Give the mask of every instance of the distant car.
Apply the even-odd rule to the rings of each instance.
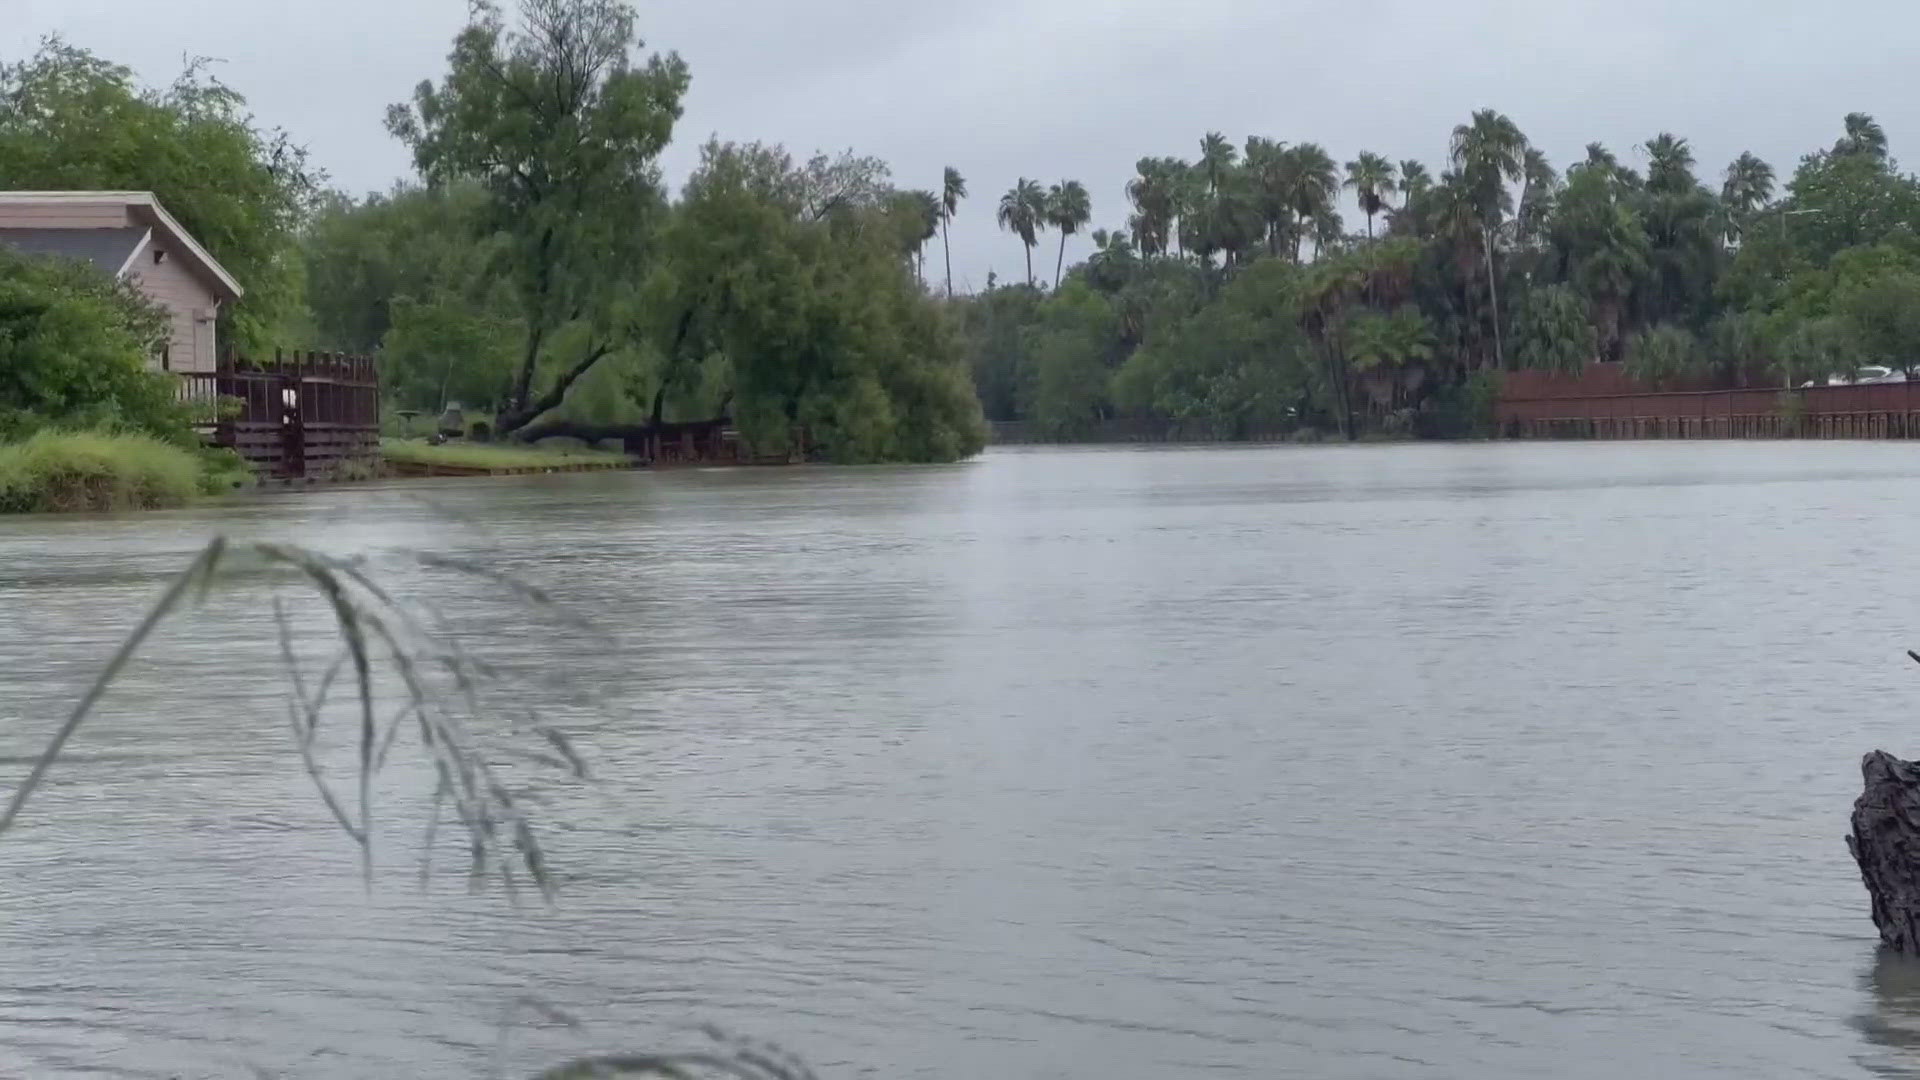
[[[1830,385],[1897,383],[1908,381],[1905,374],[1880,365],[1868,365],[1857,369],[1850,380],[1844,373],[1836,373],[1830,377],[1825,384]],[[1817,381],[1809,381],[1801,384],[1802,388],[1818,386],[1823,384]]]

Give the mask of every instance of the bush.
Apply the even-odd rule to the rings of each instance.
[[[149,368],[150,360],[166,332],[166,317],[126,282],[113,280],[89,265],[65,260],[27,257],[0,248],[0,441],[24,438],[43,428],[81,429],[107,426],[144,433],[186,447],[194,444],[190,412],[177,401],[177,384],[172,378]]]
[[[0,447],[0,512],[111,511],[179,506],[191,501],[217,478],[216,471],[207,468],[194,452],[143,434],[42,431],[21,442]]]

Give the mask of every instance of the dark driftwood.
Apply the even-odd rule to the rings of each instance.
[[[1902,761],[1880,750],[1865,755],[1862,764],[1864,790],[1855,803],[1848,846],[1858,864],[1871,899],[1872,917],[1886,946],[1905,955],[1920,955],[1920,763]]]

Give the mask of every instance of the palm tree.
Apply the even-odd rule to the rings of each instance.
[[[950,165],[944,169],[943,188],[941,198],[941,226],[946,265],[946,286],[948,298],[952,300],[951,248],[948,226],[956,214],[958,205],[967,195],[965,179],[959,171]]]
[[[1253,210],[1259,217],[1272,255],[1278,255],[1281,237],[1286,232],[1292,217],[1286,144],[1257,136],[1248,136],[1244,154],[1244,171]]]
[[[1524,179],[1526,139],[1511,119],[1492,109],[1476,110],[1469,123],[1455,127],[1452,142],[1452,157],[1473,199],[1480,228],[1492,310],[1496,367],[1505,368],[1497,284],[1493,261],[1494,237],[1512,200],[1506,184]]]
[[[1888,140],[1883,128],[1870,114],[1857,112],[1847,114],[1844,120],[1845,135],[1834,146],[1834,154],[1840,156],[1863,155],[1883,161],[1888,157]]]
[[[1341,184],[1333,158],[1318,143],[1307,142],[1285,150],[1284,166],[1285,186],[1293,216],[1292,255],[1298,262],[1298,247],[1310,228],[1320,221],[1331,208]]]
[[[1543,152],[1530,146],[1525,152],[1523,164],[1523,185],[1521,199],[1516,216],[1516,237],[1522,244],[1530,244],[1543,238],[1550,218],[1559,181],[1558,176]]]
[[[1408,159],[1400,162],[1398,168],[1400,179],[1398,189],[1403,198],[1402,205],[1420,196],[1432,187],[1433,179],[1427,167],[1420,160]]]
[[[1345,240],[1344,224],[1341,215],[1329,204],[1317,210],[1312,219],[1315,258],[1317,261],[1326,250],[1340,248]]]
[[[1205,181],[1208,193],[1218,195],[1225,178],[1236,162],[1237,154],[1232,144],[1220,132],[1208,132],[1201,141],[1201,154],[1196,166]]]
[[[1015,233],[1022,241],[1026,260],[1028,286],[1033,284],[1031,253],[1037,242],[1037,232],[1043,225],[1046,197],[1038,182],[1022,177],[1001,197],[996,216],[997,223],[1002,230]]]
[[[1631,168],[1620,165],[1617,156],[1602,143],[1592,142],[1585,147],[1586,155],[1582,162],[1569,167],[1567,174],[1570,180],[1576,172],[1587,170],[1599,170],[1612,182],[1624,187],[1633,188],[1640,186],[1640,177]]]
[[[1136,177],[1127,184],[1127,194],[1136,211],[1129,220],[1135,244],[1144,256],[1165,255],[1170,243],[1173,219],[1176,213],[1176,186],[1170,160],[1162,158],[1141,158],[1136,165]]]
[[[1644,146],[1649,159],[1646,183],[1648,190],[1664,194],[1679,194],[1689,192],[1698,185],[1692,170],[1696,161],[1688,140],[1668,133],[1659,133]]]
[[[1172,202],[1176,220],[1171,233],[1177,255],[1184,257],[1188,250],[1204,215],[1209,196],[1204,173],[1199,168],[1180,159],[1167,159],[1166,163],[1173,196]]]
[[[1396,189],[1396,167],[1391,161],[1376,153],[1362,151],[1356,159],[1346,164],[1347,176],[1345,187],[1355,190],[1360,207],[1366,215],[1368,238],[1373,238],[1373,218],[1387,205],[1386,197]]]
[[[914,190],[907,193],[908,200],[907,208],[912,224],[913,250],[918,272],[924,280],[924,248],[936,234],[941,222],[942,208],[940,197],[931,191]]]
[[[1738,242],[1755,214],[1773,200],[1776,179],[1773,168],[1751,152],[1743,152],[1725,171],[1721,198],[1726,209],[1729,242]]]
[[[1119,230],[1095,229],[1089,234],[1095,249],[1086,262],[1088,280],[1095,288],[1111,292],[1118,292],[1135,267],[1136,259],[1133,245],[1127,233]]]
[[[1052,186],[1047,196],[1043,211],[1046,223],[1060,231],[1060,243],[1056,263],[1055,288],[1057,292],[1063,265],[1065,244],[1068,237],[1076,233],[1091,220],[1090,197],[1085,187],[1077,180],[1067,180]]]

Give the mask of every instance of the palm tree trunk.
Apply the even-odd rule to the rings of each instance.
[[[1489,280],[1489,290],[1492,309],[1496,360],[1496,369],[1504,371],[1504,361],[1502,335],[1497,288],[1493,264],[1490,232],[1483,223],[1483,247]]]
[[[1023,242],[1023,248],[1026,260],[1027,280],[1029,287],[1034,286],[1031,257],[1032,251],[1032,245]]]
[[[948,299],[952,301],[953,295],[951,268],[951,261],[950,238],[948,231],[947,219],[943,215],[942,222],[942,228],[943,250],[945,258],[946,274],[946,290]]]
[[[1374,214],[1370,211],[1367,215],[1368,237],[1370,242],[1374,237],[1373,226]]]
[[[1057,293],[1061,276],[1064,256],[1064,246],[1068,235],[1063,228],[1061,234],[1059,248],[1056,263],[1056,277],[1054,285],[1054,289]]]

